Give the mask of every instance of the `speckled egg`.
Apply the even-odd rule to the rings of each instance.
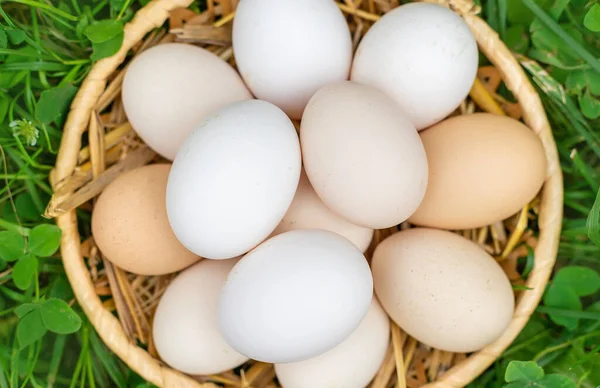
[[[415,228],[399,232],[387,238],[376,248],[372,261],[374,285],[377,296],[388,315],[407,333],[427,345],[441,350],[464,353],[478,350],[491,343],[499,337],[511,321],[514,308],[514,299],[511,283],[497,262],[482,248],[475,243],[451,232],[425,228]]]

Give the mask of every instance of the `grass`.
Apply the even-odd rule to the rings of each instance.
[[[565,178],[565,216],[559,252],[558,270],[540,306],[520,336],[492,367],[473,383],[473,387],[504,387],[510,361],[534,361],[547,373],[543,377],[529,364],[514,364],[510,367],[535,372],[540,386],[551,387],[552,375],[566,376],[572,383],[582,387],[600,386],[600,305],[594,283],[600,267],[600,101],[600,36],[587,14],[596,0],[481,0],[483,16],[516,54],[539,92],[554,130]],[[143,3],[138,0],[102,0],[91,2],[71,0],[4,0],[0,10],[0,211],[0,247],[19,243],[20,239],[35,242],[36,227],[49,222],[40,217],[51,193],[48,181],[48,173],[56,158],[65,111],[77,87],[87,74],[95,58],[109,55],[120,46],[122,26]],[[107,350],[76,303],[71,310],[80,317],[81,325],[71,334],[56,334],[53,327],[32,326],[43,332],[39,340],[23,348],[17,332],[20,321],[16,314],[24,303],[42,307],[49,298],[73,302],[73,295],[56,252],[35,252],[37,264],[31,273],[16,267],[22,258],[9,260],[5,249],[0,252],[0,297],[0,387],[142,387],[148,385]],[[109,28],[88,28],[102,19]],[[522,264],[529,269],[534,258],[530,255]],[[503,97],[511,99],[510,92],[503,90]],[[50,244],[51,233],[42,237]]]

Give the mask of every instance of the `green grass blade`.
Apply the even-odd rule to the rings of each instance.
[[[130,7],[132,0],[126,0],[119,13],[117,17],[117,19],[121,19],[129,7]]]
[[[40,58],[40,54],[33,53],[29,53],[17,50],[5,48],[0,48],[0,55],[12,55],[25,58],[34,58],[38,59]]]
[[[21,388],[25,388],[32,377],[40,355],[42,344],[44,340],[42,337],[42,340],[37,342],[32,346],[29,347],[29,352],[27,360],[28,370],[25,378],[21,385]]]
[[[93,329],[90,333],[90,343],[92,352],[96,355],[98,359],[116,386],[120,388],[127,388],[127,380],[125,375],[120,367],[115,355],[110,352],[100,340],[96,332]]]
[[[566,120],[565,122],[566,128],[580,135],[595,154],[600,158],[600,138],[598,134],[594,132],[580,112],[571,98],[566,93],[562,85],[549,75],[547,71],[541,67],[538,63],[523,56],[518,57],[522,66],[529,72],[532,77],[534,82],[547,97],[546,102],[550,101],[555,109],[565,116]]]
[[[503,355],[505,357],[515,353],[522,349],[526,348],[532,344],[551,335],[551,329],[546,329],[548,330],[543,331],[520,343],[513,345],[506,350]]]
[[[95,16],[103,10],[109,2],[109,0],[101,0],[92,10],[92,15]]]
[[[18,304],[29,302],[29,297],[20,292],[17,292],[7,287],[0,287],[0,293],[1,293],[8,298],[15,302],[20,303]]]
[[[499,16],[498,8],[498,4],[497,0],[489,0],[485,2],[486,6],[486,20],[489,26],[496,31],[500,30],[499,29],[499,25],[498,14]]]
[[[17,340],[15,337],[13,344],[11,355],[10,370],[11,368],[10,375],[10,387],[18,387],[19,377],[19,356],[20,352],[18,346]]]
[[[584,205],[580,204],[580,203],[565,197],[564,202],[565,206],[566,206],[579,213],[582,215],[587,217],[589,213],[589,208]]]
[[[539,20],[562,40],[567,44],[593,69],[600,74],[600,62],[590,53],[576,40],[564,31],[552,17],[545,13],[543,9],[533,0],[522,0],[523,4],[532,11]]]
[[[63,357],[67,336],[65,335],[57,335],[54,343],[47,379],[48,388],[52,388],[56,380],[61,362]]]
[[[45,62],[41,61],[39,62],[10,63],[7,63],[0,65],[0,72],[18,71],[22,70],[35,71],[65,71],[69,70],[69,66],[65,65],[61,63],[53,62]]]
[[[12,223],[0,218],[0,229],[11,230],[16,232],[24,236],[28,236],[29,234],[29,229]]]
[[[95,379],[93,371],[92,360],[92,356],[90,351],[88,351],[87,354],[87,360],[86,364],[87,368],[88,386],[91,388],[96,388]],[[82,382],[82,386],[85,386],[83,380]]]
[[[598,246],[600,246],[600,190],[599,190],[592,208],[587,219],[586,226],[587,230],[587,234],[591,241],[592,241]]]
[[[6,373],[6,371],[4,370],[4,366],[2,362],[0,362],[0,388],[9,388],[9,385]]]
[[[536,312],[543,313],[559,315],[561,316],[575,318],[590,320],[600,320],[600,312],[590,311],[581,311],[564,309],[545,306],[540,306],[536,308]]]
[[[499,0],[497,1],[498,13],[498,32],[501,38],[504,39],[506,35],[507,21],[507,0]]]
[[[65,18],[72,21],[78,21],[77,17],[66,12],[51,5],[44,3],[39,2],[32,0],[5,0],[5,2],[13,2],[31,6],[35,7]]]
[[[589,165],[585,162],[575,148],[571,154],[571,159],[576,168],[585,181],[593,191],[597,191],[600,184],[598,183],[600,180],[598,179],[596,171]]]
[[[570,366],[570,370],[571,369],[577,366],[585,364],[587,362],[593,358],[599,351],[600,353],[600,344],[598,344],[591,350],[587,354],[587,355],[582,358],[576,363]]]
[[[69,387],[70,388],[75,388],[76,384],[79,379],[82,372],[83,365],[84,359],[84,349],[82,349],[76,364],[75,369],[71,378],[71,383]]]

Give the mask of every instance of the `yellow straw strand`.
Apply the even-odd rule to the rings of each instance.
[[[481,81],[477,78],[476,78],[472,88],[469,93],[470,96],[476,104],[479,107],[483,110],[488,113],[499,115],[506,115],[502,109],[487,90]]]

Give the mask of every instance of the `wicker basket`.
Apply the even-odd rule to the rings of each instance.
[[[56,165],[51,176],[54,193],[45,215],[55,217],[63,233],[61,248],[65,269],[80,305],[108,347],[144,378],[160,387],[215,387],[214,383],[247,387],[275,387],[273,365],[253,361],[244,366],[241,376],[230,371],[216,376],[190,377],[169,368],[157,358],[150,333],[152,312],[160,295],[172,277],[146,277],[127,274],[102,257],[90,238],[82,242],[79,230],[89,230],[89,225],[78,225],[75,210],[79,207],[90,210],[95,196],[120,173],[157,160],[156,154],[136,138],[126,119],[120,99],[120,87],[124,72],[123,64],[129,52],[137,53],[149,46],[174,39],[200,43],[233,64],[230,25],[237,0],[207,1],[209,9],[199,16],[186,9],[193,0],[154,0],[138,12],[134,19],[126,26],[123,46],[115,56],[97,62],[83,83],[72,105],[65,127]],[[555,143],[540,100],[519,64],[489,26],[476,15],[478,9],[468,0],[436,0],[460,14],[472,30],[481,51],[495,65],[480,69],[478,80],[458,113],[468,113],[476,109],[521,118],[542,140],[548,162],[547,176],[541,195],[516,216],[507,221],[476,230],[462,232],[465,236],[477,241],[498,258],[510,277],[515,274],[516,258],[523,255],[524,243],[535,248],[535,265],[524,284],[532,290],[518,292],[516,309],[510,325],[499,339],[479,352],[469,355],[453,354],[428,348],[402,333],[397,326],[392,325],[392,339],[383,365],[370,387],[410,386],[457,387],[466,385],[486,369],[517,336],[538,304],[554,266],[562,218],[562,178]],[[384,12],[398,5],[398,0],[362,1],[357,9],[352,0],[346,0],[338,5],[346,15],[356,44],[367,29]],[[510,104],[493,93],[502,80],[513,93],[520,104]],[[538,214],[538,232],[533,233],[529,219],[531,214]],[[374,246],[394,230],[376,231]],[[170,23],[171,35],[160,28],[168,19]],[[82,149],[82,138],[87,131],[89,145]],[[189,21],[184,27],[181,20]]]

